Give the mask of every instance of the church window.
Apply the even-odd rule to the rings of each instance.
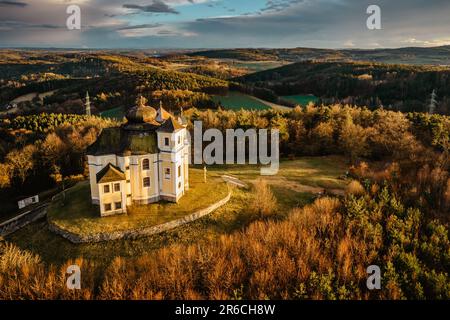
[[[165,168],[165,177],[166,179],[170,179],[171,177],[171,175],[170,168]]]
[[[150,168],[150,166],[149,159],[144,159],[143,162],[143,170],[149,170]]]

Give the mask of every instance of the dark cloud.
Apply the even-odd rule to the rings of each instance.
[[[266,5],[262,10],[261,8],[261,12],[272,11],[279,12],[285,10],[290,7],[294,5],[304,1],[305,0],[267,0]]]
[[[26,7],[28,4],[24,2],[12,1],[0,1],[0,7],[10,6],[19,7]]]
[[[180,13],[165,3],[159,0],[155,0],[151,3],[146,5],[130,4],[125,4],[124,3],[123,8],[130,9],[134,9],[139,10],[144,12],[157,13],[167,13],[178,14]],[[192,0],[188,1],[192,3]]]
[[[162,24],[156,23],[154,24],[145,24],[130,26],[119,27],[117,30],[130,30],[145,29],[156,28],[162,26]]]
[[[11,29],[61,29],[62,27],[63,26],[51,24],[34,24],[21,21],[7,20],[3,20],[5,21],[0,21],[0,28]]]

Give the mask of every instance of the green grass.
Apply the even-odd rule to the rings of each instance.
[[[296,103],[300,105],[305,106],[309,104],[310,102],[315,103],[317,103],[319,99],[319,98],[312,95],[291,95],[289,96],[284,96],[280,97],[291,102]]]
[[[46,222],[42,220],[31,224],[6,238],[6,241],[13,243],[21,248],[40,255],[43,261],[59,265],[70,259],[81,257],[95,261],[101,270],[117,256],[125,257],[137,257],[146,253],[175,244],[202,244],[218,238],[222,235],[240,231],[254,221],[260,218],[249,212],[248,207],[252,200],[252,190],[234,188],[231,200],[224,206],[209,215],[191,223],[161,234],[133,240],[119,240],[101,243],[85,244],[73,244],[48,230]],[[301,207],[311,202],[315,197],[314,193],[316,187],[343,189],[347,182],[338,178],[348,169],[342,157],[306,157],[291,161],[281,161],[278,176],[266,177],[273,192],[277,198],[279,205],[278,213],[276,218],[281,219],[289,214],[291,209],[295,207]],[[260,177],[258,166],[236,165],[232,166],[217,166],[208,168],[208,176],[217,177],[223,174],[231,174],[250,184]]]
[[[326,157],[304,157],[297,160],[289,160],[281,161],[278,174],[274,176],[266,176],[261,178],[266,179],[279,203],[279,210],[286,213],[293,207],[301,207],[315,199],[316,195],[324,191],[338,195],[342,194],[348,182],[339,178],[345,173],[348,168],[344,159],[338,156],[330,156]],[[220,175],[225,174],[234,176],[250,185],[260,178],[260,167],[255,165],[234,165],[225,167],[219,166],[210,168],[209,171],[213,171]]]
[[[110,118],[115,119],[121,121],[125,115],[124,111],[122,107],[118,107],[116,108],[110,109],[100,113],[100,116],[106,118]]]
[[[60,227],[76,234],[89,235],[101,233],[134,229],[153,226],[181,218],[211,205],[227,196],[228,190],[226,183],[219,177],[215,175],[210,175],[205,184],[203,180],[203,171],[196,169],[190,169],[190,188],[178,203],[161,202],[147,205],[129,207],[128,213],[121,215],[103,218],[99,216],[99,208],[91,203],[90,194],[90,187],[88,181],[84,181],[78,184],[66,193],[66,200],[64,204],[61,196],[55,201],[51,205],[48,210],[48,219]]]
[[[260,110],[271,109],[270,105],[268,105],[260,101],[249,95],[244,94],[237,92],[229,92],[229,94],[225,96],[213,96],[213,100],[217,103],[221,103],[224,108],[234,110],[246,109],[251,110]]]

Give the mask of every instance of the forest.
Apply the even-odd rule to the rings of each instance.
[[[450,188],[450,162],[449,71],[447,67],[386,64],[325,59],[299,62],[301,54],[350,55],[350,52],[320,51],[299,48],[268,51],[261,49],[172,54],[161,58],[151,57],[144,52],[38,51],[0,50],[0,104],[5,112],[0,117],[0,219],[5,220],[17,211],[17,199],[54,189],[58,192],[88,177],[85,152],[104,129],[121,125],[126,120],[101,117],[101,111],[134,106],[137,95],[144,95],[155,108],[161,103],[173,112],[182,110],[191,131],[194,121],[203,121],[203,129],[216,128],[222,131],[234,128],[279,129],[281,161],[296,167],[296,160],[307,158],[316,165],[307,173],[320,193],[290,192],[289,198],[265,178],[251,179],[248,190],[234,190],[234,202],[215,216],[145,242],[116,242],[99,246],[75,247],[48,231],[45,220],[39,221],[0,241],[0,299],[443,299],[450,300],[450,245],[449,238]],[[275,103],[284,102],[280,97],[293,94],[315,94],[320,103],[264,110],[224,110],[212,101],[212,95],[226,95],[230,90],[239,91]],[[255,60],[292,59],[292,65],[255,73],[227,62],[227,59]],[[75,262],[83,268],[83,290],[69,292],[65,285],[65,268]],[[373,263],[382,267],[384,291],[366,291],[366,267]],[[313,180],[326,159],[336,168],[340,162],[345,169],[324,181]],[[14,113],[7,113],[6,107],[22,94],[53,93],[17,103]],[[90,94],[93,116],[84,115],[85,92]],[[342,191],[334,194],[331,186],[335,181],[346,186]],[[67,250],[78,254],[67,259],[64,253],[54,259],[49,258]],[[446,48],[421,53],[431,58]],[[293,183],[287,178],[294,168],[288,166],[284,184]],[[100,254],[118,251],[115,257]],[[48,248],[38,254],[36,250],[39,246]],[[207,171],[213,173],[219,168],[211,166]],[[137,247],[143,254],[131,255]],[[220,170],[240,170],[226,167]]]
[[[435,112],[443,114],[450,114],[450,106],[449,102],[450,92],[450,70],[445,67],[393,65],[374,63],[352,62],[314,62],[308,61],[293,64],[236,78],[236,81],[250,86],[273,91],[276,95],[280,96],[309,93],[319,97],[324,104],[335,103],[340,103],[356,105],[364,105],[374,108],[384,107],[391,110],[406,112],[428,112],[432,93],[436,93],[439,99]]]
[[[449,299],[450,285],[447,273],[450,267],[448,224],[450,203],[449,147],[450,119],[443,115],[411,114],[338,105],[297,108],[290,112],[264,111],[204,111],[193,108],[186,112],[189,121],[202,120],[205,128],[214,127],[222,130],[236,127],[279,128],[281,136],[281,148],[284,156],[340,154],[348,158],[348,175],[353,179],[343,197],[323,196],[305,207],[292,209],[285,219],[277,218],[277,200],[263,181],[256,183],[247,211],[260,217],[241,232],[225,235],[204,245],[202,249],[196,245],[179,244],[158,250],[138,258],[117,258],[109,264],[105,278],[95,278],[96,264],[85,259],[79,260],[87,274],[82,291],[69,293],[58,280],[64,267],[49,266],[38,257],[6,243],[0,244],[0,281],[3,285],[1,297],[68,299],[78,298],[121,299],[240,299]],[[3,152],[0,172],[3,191],[11,188],[16,190],[42,182],[42,176],[57,178],[86,174],[83,152],[103,128],[118,124],[101,118],[69,117],[61,122],[59,115],[23,118],[5,128],[10,134],[29,135],[22,147]],[[365,265],[382,264],[386,290],[372,293],[363,290],[365,279]],[[29,131],[37,127],[46,129],[41,132]],[[31,280],[40,285],[29,286]]]

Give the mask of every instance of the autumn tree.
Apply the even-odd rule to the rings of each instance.
[[[0,189],[2,188],[6,188],[10,186],[11,174],[10,165],[0,163]]]
[[[19,150],[14,150],[8,153],[6,157],[6,161],[8,165],[9,165],[11,169],[13,174],[13,178],[17,178],[22,186],[23,185],[27,177],[30,172],[34,167],[34,156],[36,152],[36,147],[33,145],[26,145],[23,149]]]
[[[368,138],[367,133],[365,129],[359,125],[354,124],[352,119],[349,117],[347,117],[342,126],[339,141],[345,153],[348,154],[351,162],[354,163],[358,157],[365,156],[369,153],[367,140]]]

